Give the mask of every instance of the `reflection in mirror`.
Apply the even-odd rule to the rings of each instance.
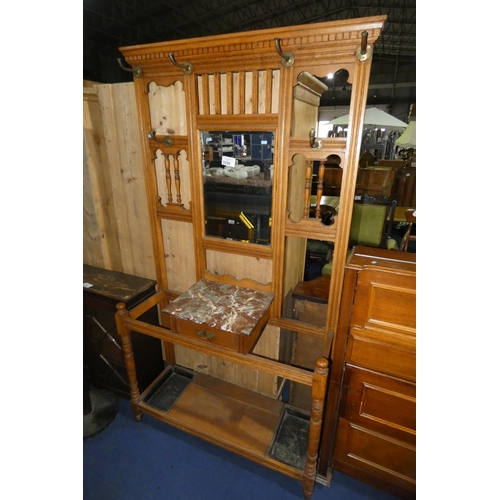
[[[316,326],[324,327],[326,323],[326,313],[329,295],[330,275],[322,272],[331,262],[334,247],[333,242],[317,240],[310,238],[287,237],[285,241],[285,269],[283,276],[282,316]],[[294,89],[294,99],[291,137],[307,138],[312,127],[316,131],[316,137],[340,137],[329,122],[349,110],[350,99],[349,68],[325,67],[320,74],[318,67],[314,73],[303,72],[297,76],[297,84]],[[329,154],[324,162],[309,157],[299,152],[293,156],[288,172],[287,210],[291,221],[296,223],[305,217],[314,218],[318,215],[324,226],[331,225],[338,209],[342,179],[343,160],[339,154]],[[339,103],[340,95],[347,97]]]
[[[201,136],[203,168],[205,222],[205,235],[215,237],[264,245],[269,245],[271,237],[271,218],[274,159],[274,133],[270,131],[202,131]]]
[[[318,79],[327,86],[327,90],[323,93],[319,110],[318,125],[317,135],[319,138],[336,137],[347,137],[348,128],[348,122],[341,119],[341,118],[349,115],[352,90],[352,84],[348,81],[350,77],[350,72],[345,68],[341,68],[334,71],[332,71],[325,76],[317,76]],[[333,123],[336,119],[340,119],[340,123]]]
[[[323,268],[331,258],[334,245],[330,242],[294,237],[287,237],[285,242],[286,270],[284,277],[283,301],[282,316],[291,319],[317,326],[324,327],[326,323],[326,318],[330,281],[330,275],[322,273]]]

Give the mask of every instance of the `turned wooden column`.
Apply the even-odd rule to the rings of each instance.
[[[322,424],[323,413],[326,393],[327,382],[329,367],[329,361],[324,357],[319,357],[316,362],[315,372],[313,376],[312,393],[312,408],[311,412],[307,454],[307,459],[302,486],[304,497],[308,499],[312,498],[317,470],[318,453]]]
[[[115,317],[118,333],[121,337],[122,343],[123,354],[130,385],[131,398],[130,402],[132,410],[135,416],[136,421],[140,421],[142,418],[142,413],[138,405],[140,401],[140,393],[138,385],[135,362],[132,348],[131,331],[126,325],[125,321],[130,315],[129,311],[126,308],[125,303],[121,302],[117,304],[117,312],[115,313]]]

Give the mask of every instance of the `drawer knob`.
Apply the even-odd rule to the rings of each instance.
[[[215,338],[215,335],[204,330],[196,330],[196,332],[202,339],[207,340],[211,340]]]

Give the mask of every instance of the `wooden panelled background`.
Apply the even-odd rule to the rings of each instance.
[[[133,83],[111,84],[96,84],[84,81],[83,96],[83,124],[84,128],[83,169],[83,263],[129,274],[155,279],[155,273],[139,136],[138,121]]]

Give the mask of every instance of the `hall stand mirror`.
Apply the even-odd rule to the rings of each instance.
[[[116,316],[131,387],[131,405],[137,420],[145,413],[300,481],[305,498],[312,497],[315,481],[329,483],[330,459],[320,460],[322,447],[332,445],[322,439],[327,386],[338,320],[363,121],[373,48],[385,22],[385,16],[373,17],[240,33],[121,48],[126,61],[133,71],[158,292],[132,311],[119,304]],[[325,87],[319,79],[340,69],[347,71],[352,88],[348,137],[316,138],[319,99]],[[306,308],[307,293],[302,289],[308,240],[334,244],[331,274],[323,283],[319,312]],[[130,336],[132,331],[162,339],[166,369],[145,391],[139,391]],[[319,203],[311,203],[312,171],[317,168],[316,198],[320,201],[325,164],[334,155],[344,172],[336,213],[325,224]],[[144,311],[157,306],[161,312],[160,327],[137,320]],[[301,437],[295,449],[284,437],[290,431]]]

